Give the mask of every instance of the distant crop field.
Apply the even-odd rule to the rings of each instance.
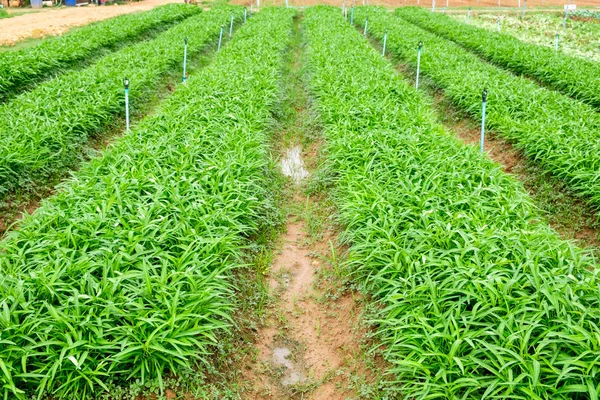
[[[498,0],[436,0],[436,5],[443,8],[447,3],[449,7],[498,7]],[[419,5],[425,7],[431,7],[432,0],[369,0],[369,5],[379,5],[389,7],[395,7]],[[328,5],[341,6],[343,0],[289,0],[289,4],[293,6],[310,6],[322,4]],[[563,8],[566,0],[527,0],[527,8],[538,7],[554,7]],[[578,1],[573,3],[580,7],[600,7],[600,0],[589,0],[587,1]],[[511,7],[518,7],[520,0],[500,0],[500,7],[504,8]],[[285,5],[285,0],[268,0],[261,1],[261,5]],[[256,6],[256,0],[232,0],[231,4],[244,5],[250,6],[251,2]],[[357,5],[363,5],[363,0],[353,2]],[[352,0],[346,0],[346,4],[353,4]],[[520,4],[524,6],[524,0]]]

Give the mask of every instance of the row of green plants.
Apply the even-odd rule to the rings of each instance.
[[[556,44],[556,34],[559,33],[559,51],[569,55],[600,61],[600,24],[589,23],[569,18],[564,25],[564,13],[536,13],[528,14],[526,18],[522,20],[520,14],[492,13],[484,13],[472,12],[469,19],[466,14],[452,14],[454,19],[492,31],[498,32],[498,20],[500,20],[501,31],[516,37],[521,41],[554,49]]]
[[[126,76],[130,80],[129,95],[132,109],[143,102],[159,86],[161,77],[175,67],[182,68],[184,53],[184,39],[188,38],[188,57],[198,53],[217,40],[223,23],[227,32],[232,13],[239,20],[243,14],[243,7],[225,6],[189,18],[161,34],[155,39],[134,45],[104,57],[96,63],[81,71],[73,71],[38,86],[35,90],[23,94],[0,107],[0,195],[18,190],[28,190],[64,171],[81,157],[81,150],[91,136],[98,134],[119,115],[125,115],[125,101],[123,80]]]
[[[281,65],[290,36],[294,12],[289,8],[266,9],[252,17],[205,69],[177,88],[158,114],[148,118],[98,158],[83,167],[15,231],[1,243],[0,264],[0,391],[6,399],[48,393],[52,399],[91,399],[116,382],[144,382],[173,375],[192,374],[210,367],[213,347],[231,327],[237,300],[234,282],[235,271],[246,263],[246,254],[255,248],[253,242],[262,230],[280,222],[273,191],[273,169],[269,154],[269,130],[279,91]]]
[[[570,17],[588,18],[600,20],[600,13],[599,11],[587,10],[580,10],[570,13]]]
[[[5,10],[0,8],[0,19],[7,18],[11,17],[10,16],[10,14]]]
[[[201,8],[185,4],[169,4],[146,12],[124,15],[74,30],[61,36],[46,39],[35,46],[25,48],[15,51],[0,52],[0,102],[49,75],[65,70],[90,57],[102,49],[117,45],[121,42],[133,39],[143,39],[143,35],[166,24],[176,22],[201,12]]]
[[[326,164],[321,172],[322,183],[329,186],[348,250],[348,272],[376,304],[372,319],[389,365],[387,388],[390,398],[423,399],[597,399],[600,388],[600,312],[599,283],[593,257],[560,238],[541,219],[521,185],[472,146],[466,146],[435,122],[436,118],[428,102],[397,74],[393,66],[344,20],[338,8],[318,7],[305,11],[306,61],[310,87],[324,126]],[[378,12],[372,12],[368,22],[377,30]],[[412,44],[412,35],[399,23],[398,30]],[[388,26],[392,44],[401,35]]]
[[[479,57],[448,40],[440,37],[387,12],[377,8],[363,8],[356,11],[356,22],[362,25],[369,14],[369,31],[376,39],[382,39],[388,29],[387,47],[389,51],[413,67],[417,65],[417,48],[419,41],[423,42],[421,61],[421,73],[428,76],[436,87],[441,89],[456,106],[477,120],[481,119],[483,88],[488,90],[486,129],[491,130],[508,139],[529,158],[539,164],[541,168],[563,179],[572,192],[595,206],[600,206],[600,116],[592,107],[554,91],[544,88],[524,77],[520,77],[483,61]]]
[[[396,10],[398,16],[419,26],[453,41],[483,57],[487,60],[518,74],[523,74],[533,77],[543,83],[567,95],[580,100],[595,107],[600,107],[600,94],[596,88],[600,85],[600,64],[590,60],[570,56],[547,47],[539,46],[523,42],[509,34],[495,32],[459,22],[448,16],[438,13],[432,13],[420,8],[410,7],[403,7]]]

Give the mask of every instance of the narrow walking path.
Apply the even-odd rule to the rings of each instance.
[[[285,73],[283,114],[275,141],[280,159],[279,167],[287,179],[285,207],[287,215],[280,246],[276,253],[268,278],[270,294],[272,300],[267,319],[256,334],[256,353],[243,367],[243,378],[246,391],[242,395],[242,399],[315,399],[328,400],[360,398],[356,390],[370,380],[372,367],[361,352],[360,312],[362,299],[358,294],[345,289],[337,270],[339,250],[336,246],[336,232],[329,217],[330,211],[323,195],[305,190],[318,161],[319,133],[310,110],[301,74],[301,40],[300,21],[296,22],[293,45]]]
[[[252,389],[246,398],[251,399],[271,398],[275,399],[292,398],[297,395],[305,399],[345,399],[356,395],[349,382],[353,368],[352,361],[359,353],[359,343],[353,328],[358,322],[356,299],[349,293],[334,299],[328,295],[327,290],[318,286],[327,264],[318,258],[323,242],[306,244],[310,240],[307,233],[306,221],[291,216],[287,223],[281,250],[274,261],[269,277],[271,294],[277,298],[268,321],[258,334],[257,347],[259,353],[248,374]]]

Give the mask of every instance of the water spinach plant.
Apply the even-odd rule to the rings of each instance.
[[[188,55],[198,53],[209,44],[217,40],[222,24],[228,23],[233,12],[238,21],[242,18],[243,8],[226,6],[189,18],[150,41],[137,44],[109,55],[82,71],[73,71],[38,86],[35,90],[23,94],[0,106],[0,196],[17,189],[26,190],[62,172],[80,157],[80,150],[90,136],[98,133],[118,116],[124,114],[123,78],[127,77],[130,82],[129,97],[133,107],[157,87],[162,76],[172,68],[180,66],[183,60],[184,39],[188,37]]]
[[[486,128],[491,129],[509,140],[528,157],[536,162],[545,170],[562,179],[572,192],[596,207],[600,207],[600,116],[593,107],[554,91],[544,88],[524,77],[520,77],[483,61],[477,56],[445,38],[440,37],[379,8],[359,8],[355,14],[359,24],[369,15],[370,34],[379,39],[383,39],[384,31],[388,30],[388,50],[413,67],[417,64],[417,43],[422,40],[424,45],[421,57],[421,72],[429,76],[435,85],[459,108],[477,120],[481,120],[481,95],[484,88],[488,89]]]
[[[521,185],[473,147],[466,146],[436,123],[430,106],[363,37],[344,20],[338,8],[318,7],[305,11],[306,60],[310,86],[324,125],[326,163],[321,174],[331,186],[331,195],[338,209],[337,217],[344,228],[343,239],[349,246],[348,268],[351,275],[376,304],[374,322],[391,368],[388,374],[390,398],[423,399],[555,399],[596,398],[600,385],[600,312],[599,283],[594,258],[560,238],[541,219]],[[401,24],[398,29],[413,45],[412,36]],[[389,33],[399,42],[400,35],[388,24]],[[378,30],[374,13],[368,20]]]
[[[120,42],[137,38],[142,39],[144,34],[151,30],[164,25],[182,20],[201,11],[200,8],[184,4],[168,4],[143,13],[127,14],[76,29],[61,36],[45,39],[35,46],[13,51],[0,52],[0,102],[47,76],[57,72],[67,70],[74,65],[94,55],[98,50],[116,45]]]
[[[291,33],[294,9],[265,9],[251,18],[215,57],[212,64],[177,88],[158,114],[148,118],[99,157],[83,167],[14,232],[0,244],[0,393],[6,398],[25,399],[34,394],[60,399],[87,399],[103,393],[107,382],[142,382],[195,369],[205,370],[211,361],[212,347],[231,326],[236,299],[233,272],[245,263],[243,253],[262,228],[278,221],[270,180],[269,135],[273,109],[279,94],[281,64]]]

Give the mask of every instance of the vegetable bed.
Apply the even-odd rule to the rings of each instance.
[[[600,84],[600,64],[594,61],[573,57],[549,48],[522,42],[513,36],[502,33],[492,32],[488,30],[459,22],[445,15],[411,7],[404,7],[396,10],[397,15],[421,27],[451,40],[481,56],[491,62],[516,73],[530,76],[567,95],[587,103],[595,107],[600,107],[600,94],[597,88]]]
[[[349,249],[348,267],[352,276],[377,304],[374,320],[387,358],[391,363],[388,386],[390,398],[423,399],[554,399],[597,398],[600,381],[600,312],[599,282],[592,257],[562,240],[540,219],[521,185],[471,146],[465,146],[434,122],[435,118],[427,102],[395,72],[394,67],[342,18],[339,8],[318,7],[306,10],[305,23],[307,66],[310,87],[324,123],[327,163],[322,173],[332,185],[332,195]],[[392,48],[398,47],[402,36],[416,49],[412,31],[401,23],[388,25]],[[373,13],[368,20],[379,33],[384,19]],[[430,38],[424,36],[426,55],[432,46]]]
[[[528,157],[539,163],[542,168],[562,179],[573,192],[596,207],[600,207],[600,116],[592,107],[551,90],[541,87],[528,79],[519,77],[483,61],[475,55],[446,39],[440,37],[389,13],[382,9],[367,8],[356,10],[356,21],[360,24],[364,23],[365,17],[369,14],[369,31],[375,38],[382,39],[385,29],[389,29],[388,44],[389,51],[411,65],[416,66],[418,42],[422,40],[424,44],[421,60],[421,72],[430,78],[456,106],[477,120],[481,120],[481,95],[484,88],[489,91],[487,107],[486,129],[491,129],[508,139]]]
[[[32,91],[24,94],[0,107],[0,196],[16,189],[28,189],[64,171],[80,157],[80,150],[90,136],[98,133],[118,116],[124,114],[124,100],[123,77],[130,79],[130,99],[133,108],[158,86],[161,77],[175,66],[182,68],[184,38],[188,38],[188,56],[194,55],[218,39],[222,24],[228,24],[233,12],[239,21],[243,11],[243,7],[223,7],[189,18],[150,41],[137,44],[107,56],[83,71],[74,71],[42,84]]]
[[[144,381],[171,373],[178,374],[194,368],[205,369],[211,360],[211,347],[232,322],[232,312],[236,301],[231,272],[242,265],[242,253],[250,238],[276,219],[269,184],[270,168],[268,144],[271,112],[279,93],[280,68],[292,28],[293,10],[281,8],[263,10],[244,25],[209,67],[178,88],[157,115],[149,118],[99,158],[85,166],[32,216],[26,218],[18,230],[1,243],[0,264],[0,390],[6,398],[27,398],[32,392],[51,393],[54,399],[87,399],[101,393],[107,381]]]
[[[58,70],[64,70],[93,55],[100,49],[113,46],[121,41],[136,38],[142,39],[143,34],[162,25],[182,20],[201,11],[199,7],[183,4],[168,4],[143,13],[137,13],[124,15],[80,28],[61,36],[45,39],[36,46],[14,51],[0,52],[0,102],[10,95],[14,95],[25,87]]]

